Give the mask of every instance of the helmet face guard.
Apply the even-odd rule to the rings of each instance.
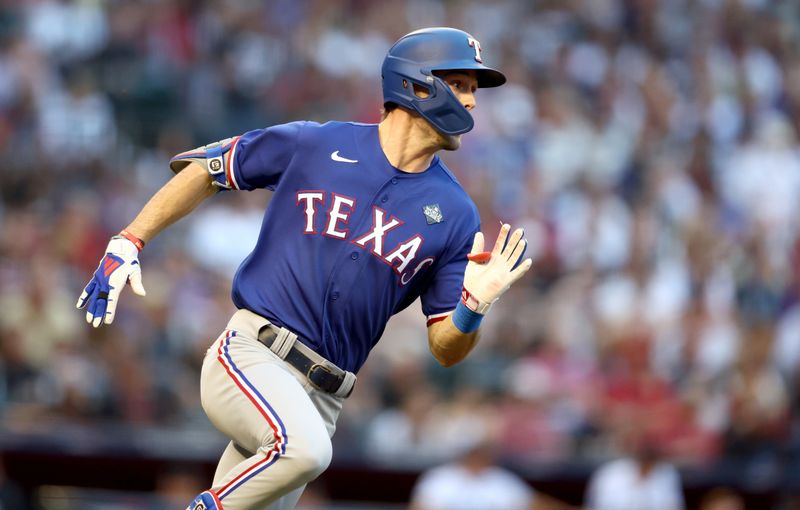
[[[458,135],[470,131],[474,125],[472,117],[444,80],[434,75],[433,71],[475,71],[480,88],[501,86],[506,80],[502,73],[482,64],[480,43],[466,32],[450,28],[432,28],[416,31],[403,37],[390,49],[383,63],[382,70],[384,103],[394,103],[417,112],[439,131],[447,135]],[[428,98],[419,98],[413,89],[415,84],[428,91]]]

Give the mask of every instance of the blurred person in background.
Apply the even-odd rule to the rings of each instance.
[[[586,510],[683,510],[685,506],[679,473],[673,465],[664,459],[657,440],[653,437],[649,436],[640,422],[633,419],[621,433],[628,454],[624,457],[604,463],[591,475],[586,493],[585,506]]]
[[[754,478],[782,471],[781,461],[789,432],[790,401],[789,390],[781,373],[769,360],[774,336],[772,324],[757,324],[749,327],[740,358],[731,377],[729,389],[730,407],[730,424],[725,437],[726,454],[731,458],[742,459],[741,463]]]
[[[386,409],[375,416],[369,423],[364,440],[365,453],[370,458],[382,464],[395,466],[410,465],[425,465],[440,459],[442,452],[438,445],[430,423],[435,414],[433,408],[443,404],[441,397],[431,388],[416,384],[411,391],[400,396],[400,401],[397,406]]]
[[[521,478],[513,472],[498,465],[496,461],[497,445],[495,441],[485,439],[472,445],[455,461],[425,471],[418,480],[412,492],[411,510],[567,510],[575,508],[534,490]]]
[[[745,506],[743,498],[736,492],[732,490],[724,488],[717,488],[712,490],[703,497],[697,510],[745,510]]]
[[[407,391],[403,393],[397,409],[391,408],[379,414],[369,422],[366,433],[365,452],[368,457],[386,466],[421,468],[452,458],[453,452],[463,451],[466,445],[473,445],[478,438],[485,437],[496,425],[495,407],[491,404],[493,399],[474,388],[464,388],[458,394],[446,397],[435,392],[434,388],[418,384],[410,385],[406,383]]]
[[[152,510],[157,510],[179,508],[204,488],[205,482],[201,473],[196,469],[189,466],[181,465],[169,466],[162,471],[157,478],[157,485],[152,505]]]

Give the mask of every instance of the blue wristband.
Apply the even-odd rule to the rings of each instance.
[[[460,300],[452,316],[453,323],[457,329],[463,333],[471,333],[475,331],[479,328],[484,315],[478,313],[470,309]]]

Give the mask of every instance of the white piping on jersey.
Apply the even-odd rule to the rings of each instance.
[[[441,313],[434,314],[427,316],[427,320],[429,320],[448,316],[452,314],[453,310],[450,311]]]
[[[228,183],[233,185],[234,189],[239,190],[241,189],[237,182],[236,182],[234,169],[236,149],[241,138],[242,137],[237,137],[232,146],[231,149],[228,161],[230,178],[232,182]]]

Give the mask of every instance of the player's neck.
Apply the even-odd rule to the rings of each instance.
[[[380,145],[389,162],[396,168],[409,173],[416,173],[424,171],[430,166],[436,152],[442,148],[434,130],[420,117],[398,108],[387,114],[378,126]]]

